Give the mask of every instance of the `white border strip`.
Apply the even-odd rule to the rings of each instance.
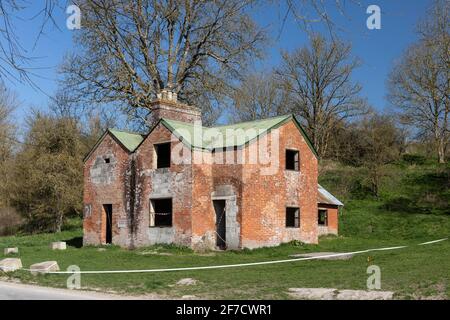
[[[175,268],[155,269],[133,270],[109,270],[87,271],[54,271],[46,272],[46,274],[107,274],[130,273],[149,273],[162,272],[183,271],[198,270],[217,269],[252,266],[284,263],[300,261],[315,260],[329,257],[328,258],[344,256],[352,254],[352,255],[377,251],[386,251],[406,248],[409,246],[397,246],[393,247],[376,248],[358,251],[341,253],[310,257],[298,258],[282,260],[269,261],[235,264],[223,265],[205,266],[193,267]],[[435,240],[418,244],[419,245],[426,245],[448,240],[448,238],[442,238],[444,239]],[[32,271],[28,269],[21,269],[27,271]]]
[[[420,246],[425,245],[432,244],[440,242],[447,240],[448,240],[448,238],[444,238],[442,239],[436,240],[422,243],[418,245],[422,245]]]

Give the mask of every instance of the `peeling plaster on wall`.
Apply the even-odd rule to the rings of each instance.
[[[238,249],[240,242],[240,225],[238,221],[238,209],[236,195],[226,200],[226,239],[227,249]]]
[[[175,236],[175,228],[171,227],[171,228],[167,227],[163,228],[155,227],[150,227],[152,228],[148,228],[148,237],[150,240],[149,244],[151,245],[156,244],[170,244],[174,242]]]
[[[115,170],[117,162],[113,154],[109,153],[104,156],[98,156],[90,170],[90,177],[93,184],[98,184],[105,185],[110,184],[116,180],[116,170]],[[110,163],[105,163],[105,158],[110,158]]]
[[[188,183],[187,177],[188,178],[184,172],[172,172],[165,168],[164,168],[154,170],[149,173],[150,177],[152,194],[151,193],[150,198],[157,198],[172,197],[182,191],[183,191],[183,187]]]
[[[286,206],[298,207],[300,206],[298,200],[300,197],[300,192],[301,178],[301,173],[296,171],[285,171],[284,174],[285,179],[286,183]]]
[[[211,231],[207,231],[204,235],[200,236],[194,235],[192,237],[192,246],[194,250],[199,251],[205,251],[213,249],[216,247],[216,236],[215,232]]]

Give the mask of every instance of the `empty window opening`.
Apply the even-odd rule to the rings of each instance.
[[[318,212],[318,224],[320,225],[327,226],[328,224],[328,213],[326,209],[319,209]]]
[[[299,152],[295,150],[286,150],[286,169],[288,170],[292,170],[299,171]]]
[[[112,242],[112,204],[104,204],[103,206],[103,210],[105,217],[104,216],[105,226],[105,243],[107,244],[111,244]]]
[[[105,158],[104,160],[106,164],[109,164],[110,162],[110,158]]]
[[[155,199],[150,201],[150,227],[172,227],[172,199],[170,198],[168,199]]]
[[[293,207],[287,207],[286,210],[286,227],[293,228],[299,228],[300,224],[300,215],[299,208]]]
[[[156,158],[156,168],[166,168],[170,167],[171,157],[171,144],[169,143],[164,143],[160,144],[156,144],[155,146]]]

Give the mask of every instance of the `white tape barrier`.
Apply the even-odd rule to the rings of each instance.
[[[292,259],[268,261],[247,263],[237,264],[221,265],[207,266],[191,267],[175,268],[155,269],[133,270],[109,270],[87,271],[55,271],[47,272],[47,274],[103,274],[126,273],[149,273],[160,272],[183,271],[217,269],[238,267],[242,267],[273,264],[286,263],[300,261],[314,260],[318,259],[345,256],[351,254],[358,254],[379,251],[386,251],[406,248],[409,246],[397,246],[395,247],[390,247],[370,249],[358,251],[341,253],[332,254],[320,256],[297,258]],[[447,240],[449,238],[442,238],[444,239],[435,240],[418,244],[419,245],[428,245]],[[21,269],[23,270],[30,271],[29,269]]]

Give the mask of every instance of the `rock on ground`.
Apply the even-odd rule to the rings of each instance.
[[[18,270],[22,268],[22,264],[21,259],[17,258],[7,258],[0,261],[0,270],[4,272],[10,272]]]
[[[308,300],[388,300],[393,299],[393,292],[389,291],[382,291],[350,290],[340,290],[332,288],[290,288],[288,294],[294,298]]]
[[[337,300],[391,300],[393,297],[393,292],[387,291],[375,291],[355,290],[340,290],[337,296]]]
[[[181,279],[175,284],[180,285],[193,285],[197,284],[198,281],[194,279],[190,278],[184,278],[182,279]]]
[[[4,253],[5,255],[12,254],[18,254],[19,251],[17,247],[13,247],[11,248],[6,248],[4,249]]]
[[[289,295],[299,299],[324,300],[333,300],[336,294],[337,289],[329,288],[290,288],[289,291]]]
[[[45,273],[51,272],[54,271],[58,271],[60,270],[58,265],[56,261],[44,261],[46,262],[37,263],[30,266],[30,270],[32,274]]]
[[[50,248],[53,250],[66,250],[67,246],[66,247],[66,242],[60,241],[58,242],[53,242],[50,244]]]

